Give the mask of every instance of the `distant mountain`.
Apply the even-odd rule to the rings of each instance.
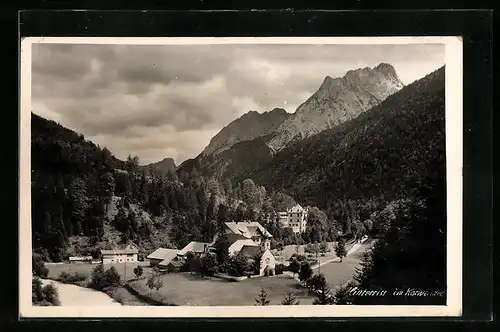
[[[363,112],[375,106],[392,94],[401,89],[404,85],[398,77],[394,68],[388,64],[382,63],[373,68],[365,68],[348,71],[344,77],[336,78],[326,77],[320,87],[311,97],[298,107],[297,111],[278,128],[268,144],[273,150],[278,151],[282,149],[289,143],[295,140],[305,138],[354,118]]]
[[[139,167],[150,173],[156,173],[165,174],[170,172],[174,172],[176,168],[175,162],[173,158],[164,158],[163,160],[153,163],[142,166]]]
[[[268,161],[272,158],[273,152],[267,145],[267,143],[276,129],[292,115],[279,107],[267,112],[261,113],[254,111],[250,111],[232,122],[225,127],[216,135],[211,140],[209,144],[200,155],[193,159],[190,159],[181,164],[178,169],[178,173],[185,174],[190,174],[193,170],[204,175],[217,175],[220,177],[230,177],[255,168]]]
[[[282,190],[305,204],[314,203],[321,207],[328,207],[335,199],[352,199],[382,196],[387,200],[409,195],[428,174],[428,169],[433,165],[444,168],[445,158],[445,71],[443,67],[438,70],[405,87],[368,111],[349,121],[310,137],[296,142],[278,152],[270,162],[264,165],[258,170],[241,174],[241,178],[249,178],[271,190]]]
[[[214,175],[220,177],[236,177],[245,172],[257,169],[272,159],[275,153],[289,144],[345,122],[357,116],[380,102],[403,87],[403,83],[399,79],[394,69],[391,65],[383,63],[373,68],[365,68],[348,71],[344,77],[335,79],[327,76],[317,91],[292,114],[278,108],[261,114],[255,111],[251,111],[229,124],[213,137],[209,144],[200,155],[183,163],[177,170],[182,174],[189,174],[194,171],[203,175]]]
[[[208,146],[202,151],[202,157],[205,157],[218,154],[229,149],[235,144],[245,141],[249,141],[259,137],[268,135],[272,133],[284,122],[289,118],[291,114],[287,113],[284,109],[276,108],[268,112],[260,113],[254,111],[250,111],[232,122],[225,127],[216,135],[212,138]]]

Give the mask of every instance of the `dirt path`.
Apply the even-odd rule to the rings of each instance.
[[[116,305],[120,306],[121,304],[115,301],[105,293],[101,292],[88,288],[86,288],[70,284],[65,284],[55,281],[51,280],[41,279],[43,286],[52,283],[57,287],[60,301],[62,306],[109,306]]]

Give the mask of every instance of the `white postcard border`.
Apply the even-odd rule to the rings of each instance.
[[[462,39],[458,37],[213,37],[138,38],[122,37],[26,37],[21,42],[20,64],[21,72],[20,120],[19,219],[19,304],[20,316],[24,318],[47,317],[67,318],[146,317],[162,318],[175,317],[191,317],[212,318],[235,317],[399,317],[460,316],[462,312],[462,158],[462,70]],[[225,44],[397,44],[420,44],[427,43],[444,44],[446,48],[445,62],[446,66],[446,147],[447,183],[447,304],[443,306],[357,306],[353,305],[311,306],[304,305],[296,306],[179,306],[145,307],[141,306],[41,307],[33,306],[31,302],[31,187],[30,183],[31,169],[31,132],[30,128],[31,100],[31,46],[36,43],[111,44],[158,45]]]

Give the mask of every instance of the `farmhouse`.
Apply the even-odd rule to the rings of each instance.
[[[175,258],[177,257],[179,250],[175,249],[160,248],[155,251],[146,257],[149,261],[151,268],[160,264],[165,266],[169,263]]]
[[[138,249],[131,247],[133,246],[129,246],[125,249],[105,250],[101,250],[101,258],[103,264],[116,263],[120,263],[137,262],[138,254]]]
[[[260,223],[256,222],[225,222],[225,229],[226,235],[231,243],[232,242],[242,239],[250,239],[259,245],[264,242],[264,240],[272,238],[272,236]]]
[[[294,233],[302,233],[306,230],[308,214],[308,208],[305,209],[298,204],[284,212],[279,212],[279,220],[283,228],[291,228]]]
[[[241,251],[241,249],[245,246],[251,246],[259,248],[260,247],[257,243],[250,239],[240,239],[242,240],[237,240],[229,246],[228,251],[229,251],[229,255],[232,256],[236,254]]]

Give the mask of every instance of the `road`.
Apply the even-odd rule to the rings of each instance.
[[[121,306],[121,304],[115,301],[105,293],[101,292],[88,288],[78,286],[70,284],[64,284],[53,280],[41,279],[43,286],[52,283],[57,287],[61,306],[117,306],[115,305]]]

